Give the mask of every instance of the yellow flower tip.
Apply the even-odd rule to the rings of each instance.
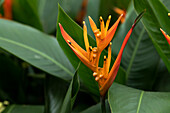
[[[99,21],[102,22],[103,20],[102,16],[100,16]]]
[[[85,24],[85,21],[83,21],[83,24]]]
[[[98,76],[94,79],[98,82],[100,78]]]
[[[102,75],[99,75],[99,78],[101,78],[105,75],[100,74]]]
[[[104,61],[106,61],[107,57],[105,55],[104,57]]]
[[[109,15],[108,20],[111,20],[111,15]]]
[[[89,46],[89,50],[92,51],[92,46]]]
[[[112,42],[110,42],[109,46],[112,46]]]
[[[170,17],[170,13],[168,13],[169,18]]]
[[[94,72],[93,75],[95,77],[98,75],[97,72]]]

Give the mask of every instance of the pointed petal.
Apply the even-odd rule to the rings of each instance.
[[[110,71],[110,72],[107,79],[104,84],[100,89],[100,94],[103,95],[104,95],[109,88],[112,84],[115,79],[116,76],[119,69],[120,64],[123,52],[124,49],[130,36],[132,32],[134,27],[132,27],[127,34],[124,40],[118,55],[114,64]]]
[[[91,17],[89,16],[88,16],[90,24],[91,27],[93,32],[98,29],[97,28],[97,27],[95,23]]]
[[[105,34],[107,34],[107,31],[110,23],[111,17],[111,15],[109,15],[108,20],[106,22],[105,30]]]
[[[124,14],[125,12],[125,11],[119,8],[115,7],[113,9],[116,13],[120,15],[120,14]]]
[[[160,28],[161,31],[164,36],[168,42],[170,46],[170,37]]]
[[[65,41],[68,43],[67,39],[68,40],[82,53],[85,57],[88,57],[87,52],[78,45],[66,32],[63,28],[61,24],[59,22],[59,28],[60,26],[61,33]]]
[[[107,33],[105,38],[98,43],[97,47],[99,47],[99,50],[102,51],[105,47],[106,49],[106,47],[111,41],[114,35],[118,25],[123,15],[121,15],[115,23],[109,30]]]
[[[105,35],[105,30],[104,21],[102,17],[100,15],[100,19],[98,20],[100,20],[100,24],[101,34],[101,39],[104,39]]]
[[[100,32],[92,18],[89,16],[88,16],[91,28],[94,34],[96,39],[96,40],[97,45],[99,41],[98,37],[98,34],[100,34]]]
[[[87,53],[89,53],[89,43],[87,35],[87,28],[85,24],[85,21],[83,21],[83,32],[85,45]],[[89,56],[89,55],[88,54],[88,56]]]
[[[107,74],[109,71],[111,60],[111,47],[112,43],[110,41],[110,44],[108,48],[108,58],[107,63],[106,66],[107,64],[106,70],[107,68]]]
[[[73,44],[68,40],[68,42],[67,40],[68,44],[72,50],[81,61],[89,68],[94,72],[96,68],[95,67],[95,66],[91,64],[91,63],[81,52],[77,50]]]

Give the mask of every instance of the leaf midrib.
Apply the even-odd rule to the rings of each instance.
[[[136,113],[139,113],[142,100],[144,92],[145,91],[141,91],[141,92],[138,104],[137,111]]]
[[[143,35],[144,35],[145,30],[144,26],[140,34],[136,45],[131,58],[127,71],[126,75],[127,74],[126,78],[127,76],[128,78],[132,65],[134,60],[138,49],[140,43]]]
[[[72,73],[66,68],[58,62],[46,54],[31,47],[20,43],[16,42],[12,40],[6,39],[2,37],[0,37],[0,40],[5,41],[12,44],[19,46],[34,52],[46,58],[58,66],[65,71],[70,75],[73,76],[73,73]]]

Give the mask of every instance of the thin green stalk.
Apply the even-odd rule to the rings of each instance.
[[[104,96],[100,97],[101,105],[102,113],[106,113],[105,98],[105,94]]]

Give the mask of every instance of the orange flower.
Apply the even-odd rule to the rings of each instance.
[[[0,18],[3,18],[11,20],[12,18],[12,0],[5,0],[3,4],[4,14],[4,16],[0,16]],[[1,14],[0,13],[0,15],[1,15]]]
[[[85,24],[85,22],[83,22],[83,31],[84,39],[86,50],[86,51],[79,46],[70,36],[66,33],[61,24],[59,24],[62,35],[67,43],[80,60],[88,67],[93,71],[98,71],[98,66],[100,55],[104,48],[109,44],[112,39],[114,35],[118,25],[122,16],[122,14],[112,27],[108,30],[109,23],[111,18],[111,16],[109,16],[109,18],[106,23],[106,26],[104,26],[104,22],[101,16],[100,19],[101,27],[101,31],[98,29],[97,29],[96,25],[93,20],[89,16],[89,22],[90,20],[91,27],[95,35],[97,44],[97,47],[93,47],[89,45],[89,43],[87,35],[87,28]]]
[[[166,39],[170,46],[170,36],[168,35],[160,28],[161,32],[162,32]]]
[[[123,15],[122,14],[119,18],[111,28],[107,31],[111,17],[110,15],[106,23],[106,26],[104,26],[104,22],[101,16],[100,19],[100,26],[101,30],[97,29],[96,25],[95,24],[91,18],[89,17],[90,24],[96,38],[97,46],[98,47],[91,48],[93,47],[89,46],[89,43],[87,35],[87,29],[84,21],[83,24],[83,32],[86,51],[79,46],[65,31],[60,23],[59,24],[59,28],[60,26],[61,33],[64,39],[73,51],[82,62],[93,71],[93,75],[98,83],[100,92],[100,95],[103,97],[106,93],[109,88],[112,84],[115,79],[116,76],[119,69],[120,64],[124,48],[135,26],[138,22],[142,16],[144,12],[142,12],[137,18],[132,26],[132,27],[127,34],[124,40],[118,55],[113,66],[110,71],[109,73],[109,71],[111,59],[111,47],[112,43],[110,42],[112,39],[118,25]],[[103,50],[109,43],[108,52],[108,59],[105,55],[104,58],[103,68],[97,66],[99,61],[100,55]]]
[[[122,24],[125,20],[126,14],[126,10],[123,10],[119,8],[115,7],[113,9],[116,13],[120,15],[123,14],[123,16],[121,20],[121,22]]]

